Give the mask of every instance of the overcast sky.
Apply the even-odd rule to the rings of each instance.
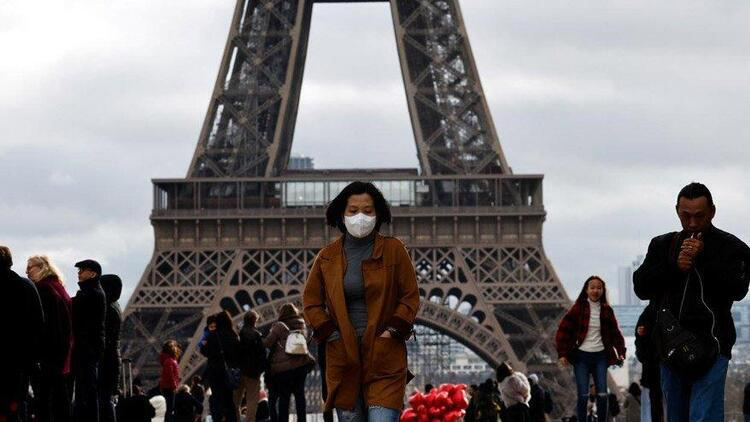
[[[702,181],[712,189],[718,210],[715,225],[750,240],[749,135],[750,77],[750,3],[746,1],[545,1],[461,0],[461,5],[484,90],[507,158],[515,173],[543,173],[547,218],[544,234],[544,247],[570,294],[576,295],[585,276],[599,273],[616,288],[618,268],[644,253],[650,237],[679,227],[673,208],[677,191],[690,180]],[[135,287],[153,252],[153,234],[148,218],[151,207],[151,178],[184,176],[191,159],[219,65],[234,4],[233,0],[133,1],[107,2],[78,0],[38,2],[0,0],[0,242],[13,248],[18,273],[24,270],[26,256],[46,252],[66,271],[68,291],[75,292],[73,262],[83,258],[97,258],[107,272],[120,273],[125,283],[123,305]],[[293,152],[313,156],[317,167],[417,167],[417,162],[388,4],[316,4]]]

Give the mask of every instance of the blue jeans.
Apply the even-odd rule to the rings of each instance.
[[[364,401],[361,393],[355,404],[355,408],[352,411],[336,408],[336,410],[339,422],[396,422],[399,420],[400,410],[387,408],[380,406],[368,406],[366,414],[364,408]]]
[[[662,387],[667,405],[667,422],[695,421],[722,421],[724,417],[724,391],[729,359],[720,356],[706,375],[691,383],[682,379],[665,366],[661,367]]]
[[[589,382],[590,376],[593,376],[597,396],[596,397],[597,417],[599,421],[606,421],[608,408],[607,389],[607,358],[604,351],[596,352],[590,352],[578,351],[576,360],[573,365],[576,382],[578,398],[577,401],[577,413],[579,421],[587,421],[587,403],[589,396]]]

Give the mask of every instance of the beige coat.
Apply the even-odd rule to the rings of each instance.
[[[407,357],[405,341],[412,329],[419,306],[419,296],[415,270],[404,244],[398,239],[377,234],[375,238],[372,257],[362,262],[362,268],[368,317],[367,327],[360,345],[348,316],[343,287],[343,282],[346,266],[342,237],[321,250],[313,265],[303,293],[304,316],[313,329],[313,336],[326,345],[326,377],[328,393],[325,409],[338,408],[352,410],[361,390],[367,406],[381,406],[394,409],[402,409],[407,379]],[[400,338],[384,338],[380,336],[388,326],[397,330]],[[324,342],[337,329],[342,339],[329,342]]]

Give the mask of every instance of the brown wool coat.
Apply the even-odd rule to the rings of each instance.
[[[367,406],[381,406],[394,409],[402,409],[407,379],[407,358],[405,341],[412,329],[419,306],[419,296],[415,270],[404,244],[398,239],[376,234],[372,257],[362,263],[362,267],[368,316],[368,324],[360,346],[348,315],[344,296],[343,283],[346,266],[342,237],[321,250],[313,264],[303,295],[304,317],[313,328],[313,336],[326,346],[326,377],[328,393],[325,409],[338,408],[352,410],[360,390]],[[379,337],[387,327],[392,327],[398,331],[400,339]],[[324,341],[337,329],[342,339],[329,342]]]

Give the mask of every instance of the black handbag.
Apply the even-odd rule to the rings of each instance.
[[[227,385],[231,390],[235,390],[241,386],[241,370],[236,367],[229,366],[226,359],[221,342],[221,337],[217,334],[217,339],[224,366],[225,377],[225,381]]]
[[[714,343],[700,339],[682,326],[669,310],[667,306],[663,305],[658,309],[657,314],[656,330],[654,332],[654,343],[663,363],[679,376],[689,381],[699,379],[709,371],[717,359],[718,351]]]

